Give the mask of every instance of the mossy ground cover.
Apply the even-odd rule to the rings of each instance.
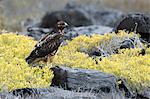
[[[54,65],[63,66],[67,66],[75,68],[77,67],[80,68],[93,69],[98,70],[116,75],[116,76],[121,77],[127,80],[128,83],[132,88],[140,90],[150,85],[150,49],[146,49],[146,55],[143,56],[138,54],[140,50],[139,48],[123,50],[119,50],[119,54],[113,54],[108,57],[103,58],[102,61],[98,61],[97,65],[94,59],[87,54],[86,53],[81,51],[81,48],[83,51],[83,49],[87,51],[96,46],[100,46],[104,49],[110,52],[109,48],[113,43],[111,43],[115,40],[115,44],[119,44],[116,42],[120,42],[125,39],[133,36],[133,34],[128,34],[123,31],[120,31],[119,35],[112,33],[113,34],[98,35],[94,35],[90,37],[85,36],[83,35],[75,38],[71,41],[67,41],[68,43],[67,45],[60,47],[57,54],[54,59],[53,64]],[[0,37],[0,89],[8,88],[8,90],[17,89],[15,88],[36,87],[45,87],[49,86],[53,75],[51,71],[48,70],[50,69],[46,66],[42,69],[41,69],[37,67],[32,68],[28,66],[24,59],[30,52],[34,46],[36,42],[31,38],[26,36],[14,34],[15,33],[8,33],[6,34],[1,34]]]

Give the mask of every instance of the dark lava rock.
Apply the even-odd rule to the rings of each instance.
[[[131,48],[135,48],[134,41],[133,39],[126,39],[128,40],[124,40],[121,44],[120,49],[126,49],[126,48],[130,49]]]
[[[58,20],[62,20],[66,22],[72,27],[88,26],[91,25],[100,25],[114,27],[116,24],[118,19],[119,19],[124,15],[123,12],[117,10],[105,8],[97,8],[93,6],[77,5],[74,3],[70,4],[68,3],[64,9],[56,11],[51,12],[47,12],[42,18],[39,23],[38,22],[40,28],[52,28]],[[27,20],[28,23],[30,23],[30,20]]]
[[[74,69],[66,67],[55,67],[51,69],[54,71],[54,78],[53,78],[51,86],[59,86],[57,87],[62,86],[60,87],[64,88],[68,90],[80,90],[77,88],[79,88],[83,91],[88,91],[92,90],[97,93],[101,91],[107,93],[108,93],[112,92],[117,91],[116,86],[117,78],[115,76],[98,71],[93,70],[79,69]]]
[[[123,18],[124,13],[118,10],[106,8],[98,7],[96,7],[92,5],[84,6],[86,5],[78,5],[74,2],[70,2],[66,5],[66,9],[77,9],[81,10],[81,9],[85,12],[86,12],[88,16],[89,16],[91,20],[94,25],[101,25],[113,27],[116,26],[117,20],[121,18],[122,16]]]
[[[80,69],[76,69],[78,68],[73,69],[68,67],[60,67],[56,66],[56,67],[51,68],[54,72],[54,78],[52,79],[52,83],[50,88],[27,88],[17,89],[12,91],[8,93],[0,93],[0,98],[5,99],[16,99],[14,98],[21,99],[127,99],[134,98],[134,96],[124,80],[120,79],[119,79],[113,75],[109,74],[94,70]]]
[[[117,32],[119,31],[117,30],[124,30],[124,29],[130,32],[133,31],[131,32],[135,31],[141,35],[141,38],[149,42],[150,42],[150,16],[145,14],[138,13],[136,14],[129,14],[122,19],[118,24],[114,30]]]
[[[58,20],[62,20],[66,22],[71,26],[73,27],[76,26],[74,27],[84,26],[91,25],[92,23],[92,22],[88,16],[84,11],[76,9],[64,9],[64,10],[52,12],[47,12],[43,18],[42,18],[40,27],[45,28],[50,28],[54,26]]]
[[[133,37],[129,38],[123,39],[120,41],[119,40],[115,38],[115,40],[113,40],[113,42],[106,43],[110,45],[109,46],[105,46],[105,49],[103,46],[106,44],[104,43],[105,44],[102,43],[99,45],[95,47],[89,48],[91,49],[81,48],[77,50],[80,52],[82,52],[89,55],[91,58],[92,56],[93,61],[94,59],[97,65],[98,64],[98,60],[100,60],[100,61],[105,57],[107,57],[113,54],[119,54],[119,50],[122,49],[129,49],[140,48],[139,52],[138,50],[138,55],[145,55],[146,53],[146,51],[147,47],[143,46],[142,41],[141,42],[139,37]],[[148,46],[150,45],[144,44]],[[119,43],[116,43],[117,42]]]
[[[49,12],[46,13],[41,20],[40,25],[40,27],[44,28],[48,28],[53,27],[58,20],[62,20],[68,23],[70,26],[75,27],[83,26],[94,25],[101,25],[113,27],[116,25],[118,19],[120,19],[124,14],[121,12],[117,10],[102,8],[98,8],[91,6],[92,7],[81,6],[78,6],[74,7],[69,7],[71,8],[66,7],[65,9],[59,11]]]
[[[93,25],[89,26],[75,27],[70,29],[69,28],[65,37],[67,38],[65,39],[69,39],[69,40],[80,35],[84,35],[91,36],[93,34],[100,34],[101,35],[106,33],[110,33],[112,30],[112,28],[110,27],[98,25]]]
[[[75,37],[79,36],[80,35],[85,35],[89,36],[93,34],[103,34],[108,33],[112,31],[112,28],[105,26],[92,25],[92,26],[75,27],[67,29],[65,36],[65,39],[70,40]],[[24,34],[30,36],[37,40],[38,40],[44,35],[47,33],[48,33],[53,29],[45,28],[34,27],[30,27],[27,29],[28,33],[26,34]]]
[[[87,52],[89,56],[103,56],[103,57],[107,56],[107,53],[101,49],[97,47],[93,47],[89,52]]]
[[[127,39],[122,42],[120,48],[118,49],[127,49],[128,47],[128,49],[132,48],[136,48],[135,43],[134,45],[135,41],[135,40],[131,38],[129,39]],[[139,53],[139,55],[145,55],[146,53],[146,47],[145,49],[142,45],[142,43],[139,38],[139,43],[141,43],[141,45],[136,44],[140,47],[138,48],[142,48],[141,49]]]
[[[118,94],[122,95],[121,93],[123,90],[126,94],[126,97],[132,97],[133,94],[132,93],[129,89],[127,85],[123,80],[122,86],[118,87],[119,86],[118,82],[118,78],[113,75],[98,71],[94,70],[83,69],[75,68],[76,69],[65,67],[60,67],[56,66],[56,67],[51,68],[54,73],[54,79],[53,77],[51,86],[55,86],[63,88],[69,90],[81,91],[82,92],[90,91],[91,93],[100,94],[104,93],[105,94],[120,93]]]
[[[97,24],[106,26],[115,27],[117,23],[117,22],[121,17],[122,19],[123,14],[124,15],[121,11],[110,9],[103,8],[98,10],[92,11],[88,11],[88,12],[91,17],[93,17],[94,24]]]
[[[23,88],[21,89],[17,89],[10,92],[11,93],[16,96],[25,97],[32,96],[36,96],[34,95],[39,94],[37,90],[38,89],[32,88]]]
[[[79,50],[79,52],[83,52],[87,54],[91,57],[92,57],[93,61],[94,59],[97,65],[98,63],[97,59],[99,59],[101,62],[102,58],[110,56],[109,55],[109,54],[99,47],[94,47],[89,50],[80,48],[82,49]]]
[[[12,91],[8,93],[4,93],[0,94],[0,99],[2,96],[2,99],[101,99],[103,98],[98,98],[95,94],[88,92],[75,92],[66,90],[59,88],[53,87],[49,87],[51,88],[29,88],[17,89]]]
[[[119,81],[118,85],[119,91],[120,89],[123,93],[124,92],[125,97],[130,98],[135,98],[136,96],[132,93],[127,84],[125,81],[126,80],[120,79],[118,79],[118,83]]]
[[[105,95],[103,94],[96,94],[89,92],[80,92],[70,91],[59,88],[53,87],[49,87],[51,88],[30,88],[30,91],[32,91],[34,95],[30,96],[32,95],[26,95],[28,94],[24,95],[22,92],[27,88],[20,89],[17,92],[21,94],[21,96],[15,94],[15,96],[12,92],[13,92],[17,90],[13,90],[13,91],[9,93],[0,93],[0,99],[131,99],[126,97],[119,95],[121,94],[115,93]],[[34,93],[34,92],[38,92],[39,93]],[[28,87],[27,89],[29,89]]]
[[[150,99],[150,87],[148,88],[147,88],[142,92],[137,94],[137,99]]]
[[[124,15],[122,12],[116,10],[103,8],[97,8],[93,6],[77,5],[74,3],[71,4],[73,5],[69,4],[65,6],[67,7],[59,11],[47,12],[40,21],[35,20],[31,19],[27,19],[26,21],[22,22],[22,30],[21,34],[23,34],[34,37],[37,41],[38,40],[40,39],[42,34],[46,34],[45,33],[38,29],[38,30],[36,29],[32,31],[29,32],[31,33],[27,33],[23,30],[26,30],[29,28],[45,28],[49,29],[54,27],[55,23],[59,20],[63,20],[67,22],[71,28],[68,32],[69,32],[66,37],[68,38],[66,39],[72,39],[70,38],[75,37],[81,34],[85,34],[87,35],[95,33],[99,34],[109,32],[113,29],[109,27],[114,27],[117,22],[118,19]],[[108,26],[108,29],[107,27]]]
[[[44,28],[34,27],[31,27],[27,28],[27,31],[25,35],[32,37],[36,40],[40,40],[42,37],[48,33],[49,33],[53,30],[52,29]],[[23,32],[22,34],[24,34]]]

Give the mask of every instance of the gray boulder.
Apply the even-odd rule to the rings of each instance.
[[[127,98],[122,95],[121,95],[117,93],[107,94],[108,95],[100,94],[96,94],[89,92],[78,92],[65,90],[61,88],[51,87],[49,88],[29,88],[17,89],[12,91],[8,93],[9,92],[5,93],[7,92],[3,93],[0,93],[0,99],[129,99],[131,98]],[[26,93],[24,93],[25,91],[26,89]],[[15,93],[15,94],[13,93],[14,91]],[[31,91],[32,93],[32,94],[30,93]]]
[[[60,87],[65,88],[69,90],[80,90],[77,88],[79,88],[83,91],[91,91],[91,90],[97,93],[101,92],[100,91],[108,93],[116,92],[119,90],[116,87],[117,77],[113,76],[114,75],[104,73],[99,71],[90,70],[82,69],[73,69],[65,67],[55,67],[51,69],[54,71],[54,78],[53,78],[51,86],[59,86],[57,87],[62,86]]]
[[[80,69],[77,68],[75,69],[70,68],[66,67],[60,67],[56,66],[56,67],[51,68],[54,73],[54,79],[53,77],[51,86],[59,87],[63,88],[67,90],[80,91],[84,92],[91,91],[89,92],[94,93],[100,95],[104,94],[106,95],[115,93],[121,95],[119,96],[123,95],[122,92],[123,91],[126,95],[126,97],[132,97],[134,96],[132,92],[133,91],[130,91],[128,87],[125,83],[125,82],[121,80],[124,83],[120,83],[123,85],[117,84],[118,80],[121,81],[116,76],[102,72],[94,70]]]
[[[52,87],[50,88],[29,88],[17,89],[12,91],[8,93],[1,93],[0,96],[1,99],[102,99],[100,98],[99,98],[95,95],[89,92],[82,92],[78,93],[80,92],[69,91],[59,88]]]

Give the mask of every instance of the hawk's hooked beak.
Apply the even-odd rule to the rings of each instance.
[[[68,27],[69,26],[65,21],[65,27]]]

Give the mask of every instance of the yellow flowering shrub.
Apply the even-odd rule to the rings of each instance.
[[[103,49],[109,53],[114,46],[115,45],[119,44],[119,43],[128,38],[131,37],[131,38],[135,36],[135,34],[131,33],[132,34],[128,34],[123,31],[121,31],[117,34],[114,33],[102,35],[94,35],[90,37],[89,37],[82,35],[73,39],[72,41],[68,41],[68,45],[64,46],[63,46],[59,49],[58,53],[55,57],[53,63],[53,65],[58,65],[82,68],[94,69],[113,74],[119,77],[125,78],[130,86],[132,86],[132,88],[139,90],[146,87],[150,84],[150,49],[147,49],[146,55],[143,56],[139,55],[140,50],[138,47],[135,49],[131,49],[121,50],[120,49],[119,54],[112,54],[111,56],[103,58],[102,61],[98,61],[98,63],[97,65],[94,59],[93,61],[92,57],[89,57],[89,55],[79,50],[84,49],[89,50],[93,47],[95,46],[99,46]]]
[[[36,42],[31,38],[22,35],[18,35],[13,33],[8,33],[4,34],[1,34],[0,37],[0,90],[1,92],[4,88],[8,88],[6,89],[10,90],[18,88],[35,87],[45,87],[50,85],[50,78],[52,78],[52,72],[49,72],[49,68],[45,66],[43,69],[37,68],[39,67],[33,68],[29,67],[27,63],[25,62],[25,58],[30,52],[34,46]]]
[[[125,78],[130,86],[131,86],[135,89],[141,90],[139,89],[149,86],[150,82],[150,49],[149,47],[146,51],[146,55],[143,56],[139,55],[140,48],[139,50],[138,46],[136,49],[127,49],[119,50],[119,54],[112,54],[111,55],[112,48],[117,48],[120,43],[121,42],[126,39],[130,37],[132,38],[132,37],[136,36],[132,33],[128,34],[123,31],[119,31],[121,32],[117,34],[114,33],[102,35],[96,35],[96,34],[89,37],[82,35],[73,39],[72,41],[67,41],[68,44],[59,48],[58,52],[55,56],[54,60],[53,61],[53,65],[74,67],[75,68],[82,68],[99,70],[105,72],[113,74],[119,77]],[[31,38],[22,35],[12,34],[14,33],[10,33],[6,34],[1,34],[0,37],[0,90],[1,90],[5,87],[6,87],[10,90],[18,88],[31,87],[45,87],[49,85],[53,76],[48,67],[46,66],[41,69],[37,67],[32,68],[28,66],[24,59],[29,54],[36,42]],[[107,57],[103,58],[102,61],[98,61],[98,64],[96,64],[95,60],[87,54],[85,52],[90,50],[91,49],[96,46],[99,46],[104,50],[111,54]]]
[[[108,73],[111,73],[120,77],[125,78],[128,82],[129,85],[134,89],[140,90],[149,86],[150,84],[150,54],[147,54],[143,56],[138,54],[140,49],[127,49],[125,50],[121,50],[119,53],[121,54],[116,54],[112,55],[108,58],[104,58],[99,64],[98,70],[101,70]],[[148,50],[150,50],[149,48]]]

